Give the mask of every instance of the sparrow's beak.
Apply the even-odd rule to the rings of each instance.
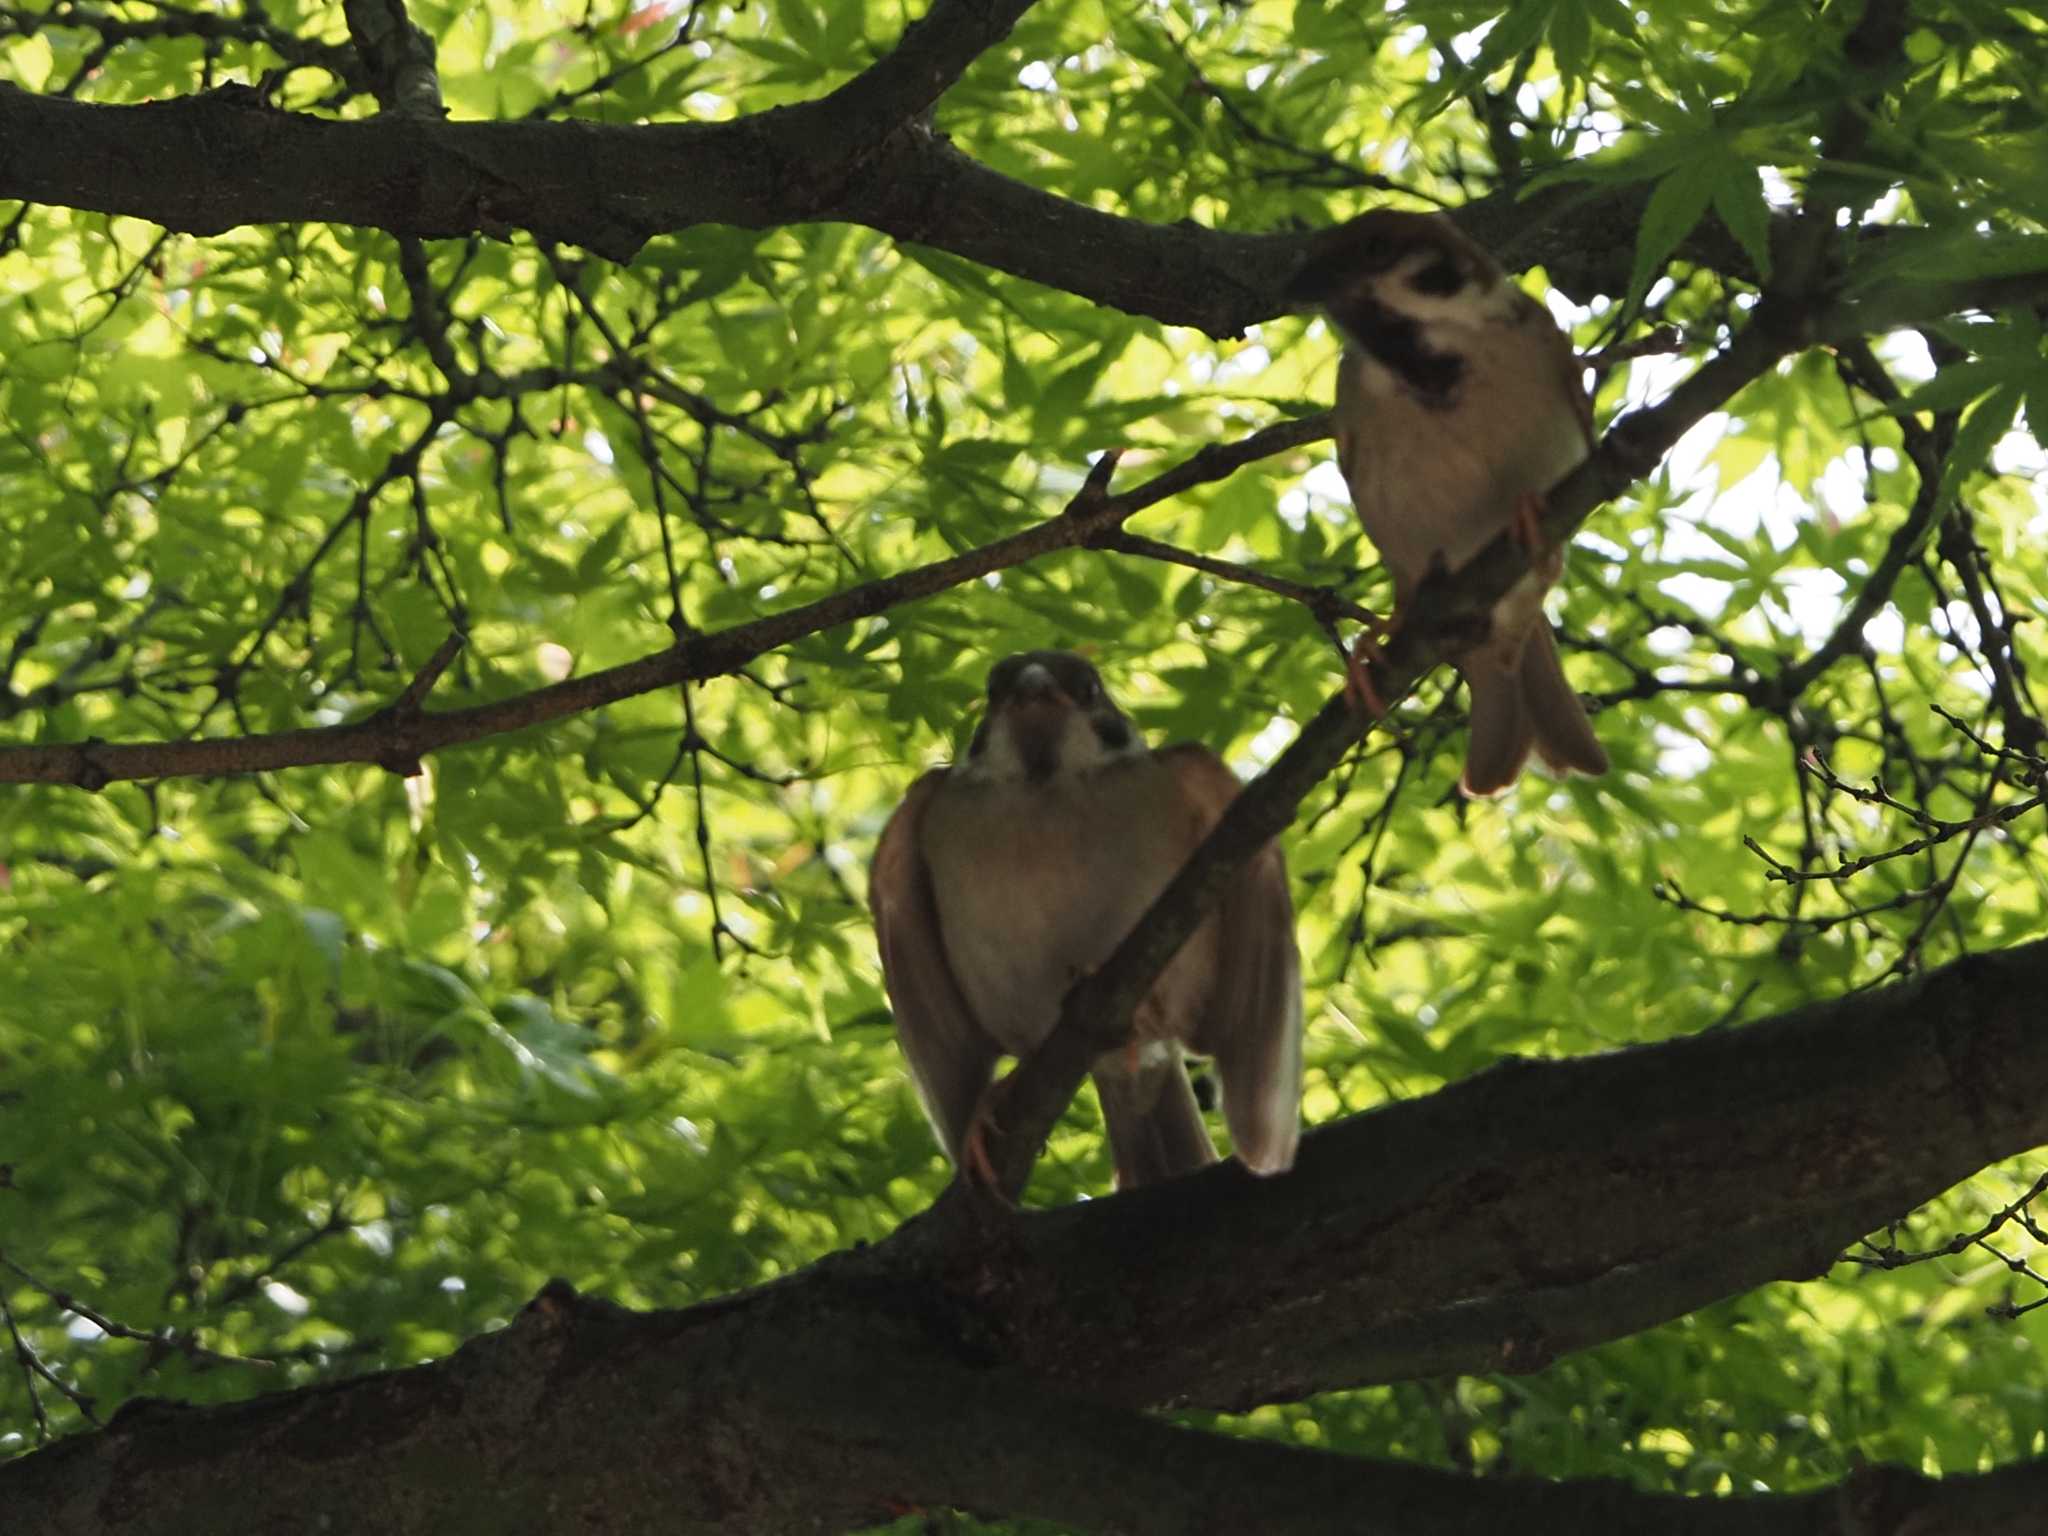
[[[1060,746],[1075,706],[1047,668],[1034,662],[1020,672],[1003,706],[1004,719],[1019,759],[1032,780],[1049,778],[1058,768]]]

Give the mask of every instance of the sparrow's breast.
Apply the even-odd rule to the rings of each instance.
[[[948,958],[967,1001],[984,1029],[1012,1055],[1035,1048],[1056,1021],[1060,1001],[1072,983],[1101,963],[1163,888],[1205,829],[1170,772],[1146,756],[1036,783],[948,780],[927,808],[920,833]],[[1151,1036],[1187,1037],[1214,982],[1214,923],[1204,925],[1163,975],[1139,1015],[1140,1031]]]
[[[1456,390],[1435,398],[1414,390],[1385,365],[1359,350],[1348,351],[1340,366],[1336,410],[1339,459],[1363,525],[1404,593],[1420,582],[1438,554],[1455,571],[1510,525],[1520,496],[1546,490],[1585,457],[1588,443],[1559,360],[1548,317],[1539,311],[1527,323],[1438,328],[1432,344],[1464,361]]]

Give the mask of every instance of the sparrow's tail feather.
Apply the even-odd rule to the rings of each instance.
[[[1582,701],[1566,678],[1551,629],[1540,624],[1524,647],[1520,671],[1522,697],[1533,728],[1533,747],[1548,767],[1559,772],[1575,770],[1592,775],[1605,774],[1610,762],[1592,727]]]
[[[1554,772],[1576,770],[1597,776],[1610,766],[1579,697],[1565,676],[1553,635],[1547,623],[1532,628],[1513,671],[1502,671],[1477,660],[1465,669],[1471,698],[1470,741],[1461,786],[1468,796],[1497,794],[1513,783],[1533,749]]]
[[[1118,1068],[1102,1068],[1093,1073],[1109,1136],[1119,1190],[1192,1172],[1217,1160],[1184,1066],[1177,1060],[1143,1065],[1135,1074]]]
[[[1525,701],[1520,672],[1503,672],[1481,660],[1465,668],[1470,696],[1470,739],[1460,787],[1467,796],[1490,796],[1505,790],[1517,778],[1533,746],[1534,728]]]

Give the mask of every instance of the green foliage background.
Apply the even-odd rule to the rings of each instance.
[[[104,1412],[135,1392],[212,1399],[435,1356],[505,1319],[550,1275],[636,1305],[685,1305],[888,1233],[947,1178],[896,1058],[863,905],[865,856],[897,793],[962,740],[994,657],[1051,643],[1088,649],[1151,739],[1204,739],[1253,770],[1339,680],[1331,645],[1302,607],[1180,567],[1080,550],[805,640],[732,677],[436,756],[414,780],[364,765],[110,789],[12,788],[0,803],[0,1208],[1,1292],[29,1344]],[[471,639],[433,705],[497,698],[662,648],[673,620],[711,630],[985,542],[1057,512],[1099,450],[1129,445],[1120,484],[1328,399],[1335,345],[1321,324],[1281,318],[1219,343],[848,225],[684,231],[624,267],[519,236],[424,245],[346,226],[258,227],[198,240],[125,219],[0,208],[0,728],[10,743],[264,732],[360,717],[392,699],[459,621]],[[1456,798],[1462,698],[1445,672],[1312,803],[1288,843],[1310,982],[1308,1119],[1315,1124],[1457,1080],[1507,1053],[1572,1054],[1699,1031],[2045,932],[2048,886],[2018,827],[1791,892],[1743,842],[1810,869],[1903,844],[1916,828],[1801,775],[1801,752],[1952,820],[1987,794],[1987,762],[1931,705],[1997,734],[1974,618],[1933,533],[1845,657],[1773,711],[1748,686],[1812,651],[1880,563],[1922,489],[1900,421],[1813,353],[1757,384],[1580,539],[1557,611],[1616,768],[1600,782],[1531,779],[1495,804]],[[1328,223],[1399,190],[1449,203],[1539,181],[1654,183],[1625,291],[1567,294],[1582,349],[1674,324],[1697,359],[1745,312],[1755,288],[1680,252],[1710,211],[1756,261],[1773,203],[1804,182],[1846,18],[1790,4],[1550,4],[1082,4],[1037,8],[941,102],[935,125],[991,168],[1113,213],[1251,232]],[[1354,1452],[1688,1490],[1797,1489],[1841,1478],[1859,1457],[1958,1471],[2048,1451],[2047,1314],[1987,1320],[2014,1277],[1981,1249],[1940,1263],[1765,1290],[1531,1376],[1422,1382],[1259,1412],[1236,1427]],[[892,46],[905,18],[895,3],[649,11],[502,1],[420,6],[454,117],[719,118],[820,95]],[[1903,81],[1856,174],[1883,183],[1873,218],[1925,231],[1886,256],[1950,276],[2040,256],[2043,28],[2001,6],[1946,0],[1917,10]],[[2040,615],[2048,569],[2032,439],[2007,436],[2048,383],[2036,319],[2020,311],[1875,343],[1936,441],[2005,613]],[[110,49],[65,6],[0,11],[0,76],[102,102],[141,101],[278,70],[280,105],[365,115],[321,59],[347,42],[339,8],[274,0],[270,44],[148,34]],[[1141,516],[1133,531],[1385,604],[1389,596],[1321,446],[1261,462]],[[1056,1136],[1032,1198],[1068,1202],[1109,1183],[1092,1102]],[[280,1362],[263,1370],[102,1338],[52,1304],[53,1288],[124,1324]],[[78,1418],[44,1383],[0,1371],[0,1450],[34,1443],[33,1389],[59,1430]],[[1992,1169],[1923,1221],[1935,1239],[2015,1197],[2026,1171]],[[1649,358],[1607,376],[1601,418],[1677,376]],[[2043,666],[2038,623],[2013,633],[2023,663]]]

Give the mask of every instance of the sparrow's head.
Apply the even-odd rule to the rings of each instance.
[[[1133,727],[1108,697],[1094,668],[1081,655],[1060,651],[1033,651],[1011,655],[998,662],[989,674],[987,711],[970,744],[966,772],[980,778],[1042,782],[1056,775],[1083,772],[1114,759],[1141,753],[1146,749]]]
[[[1382,209],[1368,212],[1321,235],[1287,286],[1284,297],[1296,307],[1324,307],[1334,323],[1354,341],[1371,326],[1369,316],[1389,310],[1416,321],[1473,325],[1511,317],[1517,293],[1496,261],[1444,215]]]

